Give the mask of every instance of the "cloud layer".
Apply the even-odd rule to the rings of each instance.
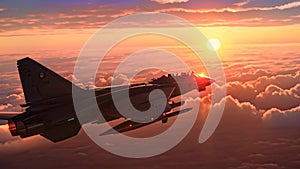
[[[268,52],[261,51],[262,47],[252,49],[255,53],[243,48],[229,50],[237,50],[237,54],[229,55],[233,57],[224,59],[225,70],[228,82],[225,86],[228,92],[226,97],[219,102],[226,103],[224,114],[219,126],[213,136],[203,144],[198,144],[198,138],[209,107],[218,105],[210,105],[210,94],[204,93],[203,97],[189,100],[189,105],[196,101],[201,101],[201,109],[196,124],[188,136],[180,144],[170,151],[157,157],[136,160],[118,157],[102,150],[96,145],[81,131],[78,136],[60,143],[54,144],[39,136],[26,139],[11,136],[6,125],[0,125],[0,150],[1,168],[50,168],[138,168],[172,168],[176,167],[189,168],[247,168],[273,168],[277,169],[288,168],[296,168],[300,165],[299,147],[300,143],[299,134],[299,123],[300,115],[299,111],[300,83],[299,59],[300,49],[297,45],[296,50],[292,50],[294,46],[284,50],[276,46],[264,46]],[[16,60],[22,58],[24,54],[7,55],[3,54],[3,58],[10,58],[0,60],[1,71],[0,76],[0,111],[20,111],[19,104],[24,103],[23,94],[16,67]],[[40,51],[29,55],[69,79],[77,80],[72,74],[76,54],[66,57],[65,53],[57,53],[53,51]],[[113,77],[111,73],[100,72],[95,85],[102,86],[108,85],[113,80],[117,80],[121,84],[128,81],[127,75],[123,74]],[[163,125],[159,123],[146,129],[137,130],[134,134],[142,136],[152,132],[164,129],[171,123]],[[162,72],[157,71],[143,80],[147,80]],[[250,3],[242,5],[249,7]],[[83,88],[88,84],[81,84]],[[58,158],[61,162],[57,163]]]

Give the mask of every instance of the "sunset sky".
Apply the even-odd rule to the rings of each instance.
[[[250,0],[243,1],[239,0],[231,0],[225,1],[219,0],[211,2],[212,1],[166,0],[107,1],[73,1],[69,0],[65,1],[23,1],[19,2],[5,0],[1,2],[0,15],[0,20],[1,28],[0,33],[1,39],[1,51],[22,51],[39,48],[42,49],[80,48],[89,36],[102,26],[113,20],[126,15],[141,12],[163,12],[176,15],[188,20],[200,28],[209,37],[217,37],[227,45],[236,44],[259,44],[298,43],[300,13],[299,15],[300,2],[296,1],[282,0],[284,1]]]
[[[139,13],[160,12],[175,15],[192,23],[209,39],[214,38],[220,40],[221,46],[217,52],[223,64],[227,81],[226,85],[217,87],[227,89],[227,96],[218,103],[225,103],[225,110],[220,124],[212,138],[202,145],[197,142],[198,137],[209,108],[219,104],[211,105],[211,94],[205,91],[200,98],[189,100],[190,104],[200,100],[202,108],[193,129],[184,141],[167,153],[152,158],[139,160],[118,157],[99,148],[81,131],[79,136],[63,142],[55,144],[39,136],[35,136],[27,139],[22,139],[11,136],[5,121],[0,121],[0,168],[50,168],[136,168],[170,168],[178,166],[188,168],[231,168],[251,169],[255,168],[282,169],[299,168],[300,164],[300,122],[300,1],[284,0],[217,0],[211,1],[189,0],[56,0],[47,1],[27,0],[18,1],[0,0],[0,112],[23,111],[18,105],[25,102],[23,92],[17,70],[16,61],[25,57],[30,57],[53,70],[69,80],[74,80],[73,70],[76,59],[84,45],[95,32],[110,22],[127,15]],[[104,61],[96,80],[96,86],[102,86],[109,85],[113,78],[121,83],[129,80],[125,73],[116,77],[112,77],[112,71],[122,59],[135,50],[151,46],[169,50],[182,57],[192,67],[200,73],[207,73],[200,64],[194,62],[191,51],[181,46],[176,42],[166,38],[150,36],[141,36],[123,41],[115,50],[111,50],[108,58]],[[140,136],[163,128],[160,123],[146,129],[142,129],[132,132]],[[164,23],[159,23],[162,29],[169,29],[173,26]],[[144,21],[143,27],[148,27],[157,21]],[[128,24],[123,29],[130,29],[133,25]],[[153,77],[149,75],[141,80],[148,80]],[[38,160],[37,164],[28,163],[32,160]],[[149,59],[160,58],[154,54]],[[62,164],[56,164],[61,158]],[[148,38],[147,42],[142,38]]]

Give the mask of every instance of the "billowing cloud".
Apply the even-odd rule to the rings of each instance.
[[[225,128],[230,127],[237,128],[243,127],[247,128],[251,126],[256,125],[260,120],[259,113],[260,113],[256,108],[255,106],[248,102],[241,102],[237,99],[236,99],[229,95],[221,101],[225,102],[225,108],[224,113],[222,118],[223,123],[229,125]]]
[[[229,80],[232,81],[237,81],[243,83],[250,81],[256,80],[260,77],[264,76],[268,77],[272,75],[272,73],[265,70],[259,69],[255,69],[254,71],[250,70],[245,70],[245,65],[237,65],[241,67],[239,68],[238,67],[234,68],[234,69],[238,72],[240,72],[235,69],[242,69],[240,71],[244,72],[244,71],[248,73],[238,73],[228,77]],[[231,71],[233,68],[230,69]]]
[[[297,84],[297,85],[290,89],[290,93],[291,92],[299,96],[300,96],[300,83]]]
[[[113,85],[121,85],[128,84],[130,80],[129,80],[127,76],[123,74],[119,74],[115,76],[99,77],[95,83],[95,84],[97,87],[101,87]]]
[[[223,114],[221,125],[225,125],[222,127],[226,129],[233,127],[233,128],[238,127],[240,127],[247,128],[251,126],[256,125],[260,122],[261,118],[260,117],[263,112],[257,109],[252,103],[248,102],[242,102],[230,95],[228,95],[218,102],[213,105],[209,105],[211,104],[211,99],[210,95],[201,98],[200,103],[201,101],[201,113],[207,113],[211,106],[216,107],[221,106],[219,105],[225,104],[225,108]],[[198,100],[193,100],[196,101]]]
[[[258,78],[255,82],[255,84],[254,86],[256,90],[260,92],[264,90],[265,90],[266,87],[273,84],[274,85],[278,86],[283,89],[289,89],[293,87],[299,83],[300,81],[300,71],[298,71],[297,74],[293,75],[290,74],[286,75],[277,75],[270,77],[263,76]]]
[[[228,95],[230,95],[242,102],[249,102],[253,104],[258,110],[260,109],[267,110],[273,108],[277,108],[283,110],[294,108],[300,104],[299,90],[299,82],[300,80],[299,75],[299,71],[295,74],[276,75],[268,76],[261,76],[263,77],[257,76],[256,81],[251,79],[256,77],[250,75],[250,81],[242,82],[238,81],[228,82],[227,85],[227,89]],[[247,79],[248,74],[245,74],[245,79]],[[239,79],[244,79],[242,75]]]
[[[0,111],[20,111],[20,109],[19,105],[23,103],[24,103],[24,98],[23,93],[19,94],[16,94],[14,93],[7,96],[3,96],[3,95],[1,96],[5,98],[0,98],[0,103],[3,103],[0,106]]]
[[[252,84],[246,83],[242,83],[238,81],[234,81],[236,82],[231,82],[227,83],[227,91],[228,95],[230,95],[242,102],[252,101],[256,97],[257,93]]]
[[[300,128],[300,122],[299,124],[300,116],[300,106],[291,109],[283,111],[275,108],[273,108],[265,112],[262,119],[263,119],[266,124],[271,127],[282,128]]]
[[[300,105],[300,97],[295,93],[297,89],[296,85],[295,88],[285,90],[275,85],[269,85],[264,91],[258,94],[253,102],[256,106],[258,108],[267,110],[273,108],[277,108],[281,110],[285,110],[293,108],[299,105]]]

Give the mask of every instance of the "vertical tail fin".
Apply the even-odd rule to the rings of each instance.
[[[72,88],[74,85],[69,81],[65,79],[56,73],[47,68],[39,63],[27,57],[25,58],[20,60],[19,59],[17,63],[18,65],[18,69],[23,89],[25,97],[26,102],[33,102],[36,100],[46,99],[60,96],[72,94]],[[75,86],[78,88],[80,87]]]

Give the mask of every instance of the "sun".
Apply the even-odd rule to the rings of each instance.
[[[213,38],[211,39],[209,39],[207,43],[207,48],[210,50],[214,51],[218,51],[220,49],[221,45],[221,43],[219,39]]]

